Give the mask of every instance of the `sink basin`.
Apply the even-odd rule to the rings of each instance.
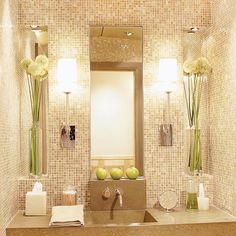
[[[101,225],[118,224],[127,225],[137,223],[153,223],[158,221],[146,210],[115,210],[113,211],[85,211],[85,216],[84,214],[85,220],[85,224],[88,225],[95,225],[99,224]]]

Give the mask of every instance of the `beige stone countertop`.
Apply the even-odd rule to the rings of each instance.
[[[216,223],[231,222],[235,222],[236,224],[236,217],[233,216],[229,214],[222,210],[212,206],[213,207],[210,207],[209,211],[203,211],[189,212],[184,209],[185,208],[178,208],[173,211],[169,213],[167,213],[164,211],[156,209],[148,209],[148,210],[154,218],[158,221],[158,225],[182,224],[189,224],[210,223]]]
[[[126,226],[142,226],[165,225],[188,224],[216,223],[236,222],[236,217],[233,216],[215,207],[211,207],[209,211],[205,211],[189,212],[182,208],[178,208],[172,212],[167,213],[158,209],[146,209],[158,222],[144,223],[138,223],[127,225]],[[13,219],[7,228],[10,229],[33,228],[49,228],[50,215],[44,216],[25,216],[23,211],[19,211]],[[120,225],[121,224],[113,225],[90,225],[92,224],[87,225],[85,223],[84,227],[101,227],[103,226],[108,227],[110,226],[114,227],[124,226],[124,224]]]
[[[75,236],[236,236],[236,218],[228,214],[223,211],[213,207],[208,212],[193,212],[195,213],[186,212],[185,209],[176,209],[174,212],[166,213],[157,209],[147,209],[158,222],[129,224],[107,225],[88,224],[83,227],[49,227],[50,215],[44,216],[38,216],[34,217],[24,216],[22,212],[19,212],[13,219],[6,231],[6,236]]]

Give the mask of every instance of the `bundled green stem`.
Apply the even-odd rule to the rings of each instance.
[[[199,171],[202,169],[201,147],[201,139],[199,127],[199,118],[201,99],[203,87],[204,79],[203,81],[203,76],[199,74],[196,74],[192,75],[188,75],[186,83],[184,80],[183,82],[185,97],[186,104],[188,117],[189,127],[191,131],[190,132],[190,143],[189,160],[188,165],[190,169],[191,172],[196,170]]]
[[[30,169],[30,173],[35,176],[41,175],[40,174],[40,167],[41,169],[40,162],[40,138],[41,134],[40,129],[38,122],[34,122],[32,126],[30,132]]]
[[[39,125],[40,107],[41,102],[42,86],[42,82],[39,80],[32,78],[29,74],[27,79],[28,83],[29,91],[31,106],[32,120],[33,124],[30,131],[31,132],[30,143],[30,157],[31,155],[30,163],[31,161],[30,168],[30,173],[33,175],[38,175],[40,174],[40,170],[39,161],[40,156],[39,152],[40,152],[39,148],[40,144],[39,145],[40,139],[40,130]]]
[[[188,75],[187,77],[187,81],[186,83],[183,79],[183,83],[185,98],[186,103],[188,118],[189,126],[190,128],[195,127],[197,130],[199,126],[199,115],[201,99],[204,81],[203,76],[201,75],[196,74],[194,75]]]

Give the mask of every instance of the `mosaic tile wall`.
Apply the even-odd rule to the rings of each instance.
[[[18,21],[17,17],[18,11],[18,1],[12,0],[2,0],[0,3],[0,76],[0,128],[1,132],[0,145],[0,199],[0,235],[5,236],[5,228],[8,222],[16,212],[18,205],[18,184],[17,180],[19,176],[20,156],[20,79],[20,73],[18,64],[19,38]]]
[[[158,125],[163,122],[163,112],[166,105],[166,97],[157,79],[158,60],[162,57],[176,57],[181,67],[183,59],[183,28],[195,26],[202,27],[208,27],[211,21],[209,0],[194,0],[177,1],[167,0],[163,1],[147,0],[101,0],[75,0],[71,1],[65,0],[60,1],[54,0],[41,1],[37,0],[20,0],[20,20],[22,25],[31,24],[48,25],[49,31],[49,47],[50,69],[49,94],[49,122],[48,179],[43,181],[49,194],[49,204],[60,204],[62,187],[66,184],[74,184],[77,188],[83,203],[89,203],[88,186],[90,164],[89,155],[90,157],[89,92],[89,25],[132,26],[143,26],[144,99],[144,169],[147,182],[147,190],[148,206],[152,207],[156,203],[158,195],[167,188],[175,188],[181,199],[181,193],[185,189],[184,178],[182,174],[184,167],[185,151],[184,153],[186,119],[182,88],[181,84],[177,84],[175,89],[171,95],[170,109],[174,135],[173,139],[174,145],[170,147],[158,147]],[[59,143],[59,123],[65,119],[65,96],[59,91],[55,76],[56,62],[59,57],[77,57],[80,69],[77,92],[72,93],[70,97],[71,104],[70,123],[75,123],[78,131],[75,150],[61,150]],[[31,189],[33,181],[23,177],[19,182],[20,194],[19,192],[20,208],[24,208],[25,192]],[[212,196],[212,191],[208,194]]]
[[[113,62],[142,62],[142,40],[121,39],[117,38],[99,37],[94,37],[90,39],[90,61],[97,62],[108,62],[106,61]]]
[[[236,126],[235,122],[236,112],[236,69],[235,65],[236,47],[236,22],[235,18],[236,12],[236,5],[234,0],[225,0],[223,1],[217,0],[212,2],[212,26],[209,32],[209,36],[206,41],[207,47],[207,52],[213,67],[214,74],[209,83],[210,113],[210,173],[214,175],[214,203],[218,206],[236,215],[236,132]]]

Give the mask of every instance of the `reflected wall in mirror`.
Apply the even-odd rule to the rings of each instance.
[[[29,175],[30,168],[29,147],[29,131],[32,125],[32,118],[30,106],[30,100],[28,88],[27,79],[23,79],[21,87],[21,148],[22,146],[21,153],[22,158],[21,163],[22,171],[22,175],[27,176]],[[37,26],[31,25],[23,28],[21,34],[22,32],[22,58],[30,58],[33,60],[39,55],[44,55],[48,56],[48,26]],[[39,125],[42,131],[42,142],[41,146],[42,152],[41,164],[42,174],[47,174],[47,120],[48,98],[48,79],[42,81],[42,88],[41,101],[40,112]]]
[[[139,170],[141,175],[143,175],[143,96],[142,61],[142,27],[90,27],[90,56],[91,84],[91,174],[94,178],[96,167],[104,167],[109,172],[112,167],[121,167],[124,171],[131,166],[136,166]]]

